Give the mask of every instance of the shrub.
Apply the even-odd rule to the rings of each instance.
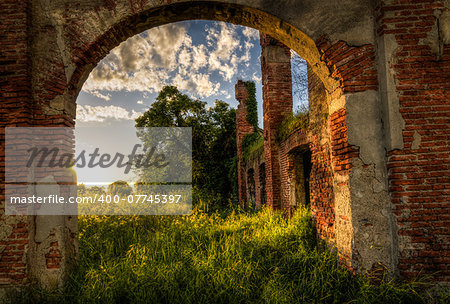
[[[257,108],[256,91],[256,87],[254,82],[252,81],[247,81],[246,84],[248,93],[248,97],[246,101],[247,114],[246,119],[254,128],[255,133],[258,129],[258,119]]]
[[[303,129],[307,128],[309,124],[309,112],[306,108],[297,112],[297,113],[286,116],[280,125],[277,131],[277,142],[281,142],[287,139],[290,134],[295,130],[300,128]]]
[[[256,157],[259,157],[263,152],[264,154],[264,139],[262,135],[258,132],[254,132],[254,133],[247,134],[244,138],[241,145],[242,151],[242,157],[244,161],[247,161]]]

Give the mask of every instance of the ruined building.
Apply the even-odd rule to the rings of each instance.
[[[90,72],[107,53],[126,39],[149,28],[177,21],[198,19],[224,21],[255,28],[275,38],[263,37],[264,115],[263,149],[254,149],[239,166],[240,197],[266,203],[277,208],[288,208],[293,204],[310,204],[319,236],[335,245],[344,264],[355,270],[386,268],[390,274],[410,279],[420,272],[435,274],[435,280],[446,284],[450,283],[450,121],[449,94],[450,72],[450,2],[446,0],[371,0],[278,1],[228,0],[214,1],[160,0],[156,1],[126,0],[88,1],[0,0],[0,165],[0,297],[9,288],[37,282],[49,287],[61,286],[78,253],[76,217],[54,216],[51,220],[34,216],[11,216],[4,213],[5,173],[4,131],[6,127],[35,126],[74,126],[77,95]],[[279,137],[278,129],[286,114],[292,112],[288,49],[276,41],[294,50],[308,62],[310,110],[308,128],[300,126]],[[239,142],[251,129],[245,122],[246,86],[238,82],[236,90],[238,100]]]

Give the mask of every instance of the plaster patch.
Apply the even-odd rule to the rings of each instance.
[[[382,103],[382,107],[383,113],[382,118],[384,126],[386,141],[386,147],[388,151],[396,149],[403,149],[404,145],[402,132],[405,127],[405,122],[400,112],[400,108],[398,94],[396,88],[396,83],[394,77],[395,71],[391,66],[395,63],[393,60],[394,55],[399,47],[397,43],[394,35],[386,34],[378,39],[378,69],[380,94]]]
[[[346,96],[342,95],[339,97],[331,100],[329,107],[329,113],[333,113],[345,107],[345,97]]]
[[[441,57],[443,52],[443,47],[442,38],[441,36],[443,33],[440,28],[440,26],[444,26],[445,28],[445,22],[440,22],[442,12],[439,10],[435,10],[433,14],[435,19],[435,21],[433,25],[425,38],[419,40],[419,44],[427,45],[430,46],[431,52],[435,55],[437,60],[440,60]]]
[[[393,269],[394,263],[394,258],[392,254],[393,241],[392,236],[392,227],[390,224],[389,212],[390,202],[387,190],[380,186],[379,192],[373,190],[377,188],[377,183],[381,183],[375,177],[376,166],[374,164],[366,165],[357,157],[353,162],[353,167],[350,176],[350,186],[353,229],[355,233],[354,237],[355,243],[355,247],[358,251],[363,261],[363,267],[369,268],[374,264],[380,263],[384,265],[389,265],[388,269]]]
[[[345,95],[346,101],[347,118],[348,138],[349,144],[360,148],[360,159],[366,164],[374,164],[379,165],[384,164],[384,151],[381,116],[379,104],[378,93],[375,91],[366,91],[357,93]]]
[[[450,44],[450,10],[446,10],[448,11],[443,12],[439,19],[439,28],[441,37],[444,44]]]
[[[414,133],[413,138],[412,145],[411,143],[411,148],[414,150],[419,149],[421,142],[421,137],[417,130]]]

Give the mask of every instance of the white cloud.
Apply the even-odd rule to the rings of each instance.
[[[190,66],[192,61],[192,54],[189,49],[185,48],[184,48],[179,52],[178,57],[178,63],[183,66]]]
[[[205,45],[201,44],[202,45],[194,46],[192,48],[193,61],[190,69],[194,72],[198,71],[198,70],[207,66],[208,64],[208,57],[207,55],[208,51]]]
[[[142,115],[142,113],[133,110],[129,111],[124,108],[117,106],[101,106],[77,105],[77,120],[83,122],[91,122],[89,121],[102,122],[107,119],[126,120],[133,120]]]
[[[251,40],[259,40],[260,38],[260,34],[259,30],[253,28],[247,27],[245,27],[242,32],[244,36],[248,37]]]
[[[217,93],[221,86],[221,81],[232,81],[237,74],[240,64],[250,67],[250,51],[255,46],[254,41],[259,38],[259,31],[221,22],[218,22],[206,27],[205,44],[199,43],[193,44],[192,38],[184,25],[179,23],[166,25],[151,29],[130,38],[111,51],[98,65],[91,73],[83,87],[83,91],[109,101],[111,92],[128,91],[126,92],[137,91],[145,94],[157,92],[165,85],[174,85],[196,97],[207,98]]]
[[[83,90],[91,94],[100,90],[115,91],[147,91],[152,92],[159,91],[162,87],[169,79],[169,73],[177,67],[176,55],[182,45],[191,43],[191,38],[188,36],[184,27],[176,24],[170,24],[168,25],[154,28],[134,36],[123,42],[106,56],[91,73],[83,87]]]
[[[229,92],[225,90],[220,90],[220,93],[225,96],[225,99],[230,99],[232,97],[230,93],[231,92]]]
[[[111,99],[111,95],[110,93],[106,94],[103,94],[98,91],[90,91],[92,92],[88,92],[92,95],[100,99],[102,99],[106,101],[109,101]]]
[[[208,97],[217,93],[220,87],[220,83],[214,83],[210,81],[210,76],[207,74],[194,74],[189,77],[186,75],[182,76],[181,74],[177,74],[173,79],[173,84],[179,88],[177,89],[188,91],[196,97],[204,98],[202,97]]]
[[[215,47],[214,51],[211,52],[209,56],[209,61],[210,69],[219,71],[223,78],[228,81],[237,73],[237,58],[235,53],[239,46],[240,42],[237,36],[236,27],[225,23],[220,23],[220,30],[214,27],[208,29],[208,33],[206,40],[210,47]]]
[[[259,76],[257,72],[254,72],[252,76],[252,80],[258,83],[262,81],[262,79],[260,75]]]

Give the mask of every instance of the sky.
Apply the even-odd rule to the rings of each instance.
[[[132,120],[144,112],[155,99],[160,89],[165,85],[175,85],[184,93],[212,104],[217,99],[225,101],[235,108],[238,104],[234,97],[234,85],[238,79],[253,80],[258,84],[258,100],[261,100],[261,80],[259,32],[254,29],[222,22],[200,21],[186,21],[166,25],[151,29],[130,38],[111,51],[97,66],[91,73],[84,85],[77,100],[77,125],[83,125],[87,122],[101,123],[112,120]]]
[[[234,86],[238,79],[255,81],[258,106],[259,123],[262,128],[262,97],[259,31],[254,29],[222,22],[208,21],[184,21],[153,28],[134,36],[123,42],[98,63],[85,82],[77,100],[77,118],[76,122],[77,136],[77,154],[82,147],[91,146],[97,142],[92,142],[92,130],[96,129],[96,136],[114,137],[114,133],[106,131],[112,126],[123,134],[134,134],[134,119],[144,113],[155,99],[160,89],[165,85],[175,85],[181,91],[191,97],[206,101],[210,107],[218,99],[226,102],[235,109],[238,103],[234,96]],[[88,170],[77,169],[80,181],[89,180],[88,176],[93,173]],[[109,146],[118,142],[109,141]],[[113,149],[111,146],[104,149]]]

